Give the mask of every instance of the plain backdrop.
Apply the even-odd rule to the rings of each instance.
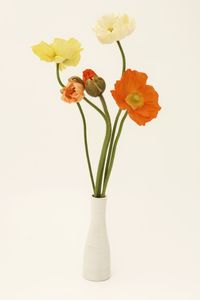
[[[168,1],[148,0],[115,1],[80,0],[72,1],[64,0],[48,1],[2,0],[0,15],[1,58],[0,63],[0,175],[0,300],[63,300],[102,299],[171,300],[200,299],[200,199],[199,185],[200,165],[200,100],[199,96],[200,4],[199,0],[172,0]],[[108,191],[107,221],[112,255],[112,277],[109,281],[100,283],[86,282],[81,276],[83,247],[89,223],[91,187],[84,153],[82,124],[77,105],[69,105],[61,101],[59,89],[55,76],[55,65],[42,62],[32,53],[31,46],[43,40],[49,42],[55,37],[67,38],[74,37],[80,40],[84,49],[80,64],[75,68],[69,68],[61,74],[64,82],[71,75],[80,75],[85,68],[92,68],[107,81],[107,88],[105,96],[113,118],[118,110],[110,93],[115,81],[121,77],[121,56],[115,44],[101,45],[91,28],[101,15],[114,12],[127,13],[136,19],[137,28],[134,33],[122,41],[127,57],[127,67],[145,72],[149,75],[148,83],[153,85],[159,94],[162,108],[157,118],[144,127],[140,127],[128,118],[124,126]],[[102,119],[83,102],[83,108],[88,120],[90,152],[95,170],[105,129]]]

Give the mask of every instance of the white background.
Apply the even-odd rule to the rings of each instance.
[[[200,116],[199,81],[200,25],[199,16],[200,6],[198,0],[172,0],[168,1],[144,0],[118,1],[82,0],[70,1],[66,0],[42,1],[9,0],[1,2],[0,23],[1,51],[0,68],[1,72],[0,109],[0,294],[1,300],[100,299],[173,300],[200,299],[200,199],[199,186],[200,164]],[[82,70],[89,67],[105,78],[107,85],[106,99],[114,118],[117,108],[109,92],[121,72],[121,57],[115,44],[103,45],[98,42],[91,28],[99,16],[112,12],[124,12],[135,17],[137,25],[136,32],[122,42],[126,53],[128,66],[137,70],[146,72],[149,76],[149,81],[159,93],[162,108],[157,119],[142,128],[127,118],[120,143],[108,191],[108,205],[107,216],[112,255],[112,277],[108,282],[94,283],[85,281],[81,276],[82,254],[89,221],[91,190],[83,145],[82,124],[76,105],[68,105],[60,100],[59,88],[55,76],[55,65],[42,62],[32,53],[30,46],[44,40],[50,43],[54,37],[68,38],[73,36],[80,40],[84,48],[81,62],[77,68],[70,68],[62,73],[63,80],[72,75],[81,75]],[[90,146],[93,164],[95,169],[104,132],[104,124],[92,109],[83,104],[88,121]]]

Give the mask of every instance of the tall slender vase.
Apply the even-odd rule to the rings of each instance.
[[[102,281],[106,280],[110,278],[110,251],[108,238],[107,234],[105,212],[106,214],[106,208],[107,198],[99,198],[91,197],[91,218],[88,235],[87,237],[84,254],[83,269],[83,277],[88,280],[93,281]]]

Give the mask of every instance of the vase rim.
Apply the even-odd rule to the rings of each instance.
[[[103,197],[95,197],[93,194],[91,197],[92,199],[96,199],[99,200],[97,199],[102,200],[106,200],[107,198],[107,196]]]

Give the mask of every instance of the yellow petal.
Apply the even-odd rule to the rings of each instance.
[[[56,54],[54,61],[60,63],[60,70],[62,70],[68,66],[75,66],[79,63],[80,59],[80,52],[82,51],[81,46],[81,44],[76,39],[72,38],[68,40],[60,39],[61,38],[56,38],[51,46],[54,50]]]
[[[35,54],[42,60],[49,62],[55,61],[54,60],[55,54],[54,50],[51,46],[46,43],[42,41],[42,42],[36,45],[32,46],[32,49]]]

